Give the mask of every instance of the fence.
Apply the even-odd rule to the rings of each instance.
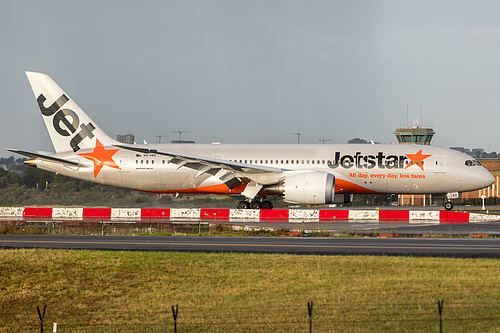
[[[457,301],[451,300],[438,301],[434,298],[416,294],[398,295],[382,295],[368,304],[353,302],[351,298],[358,298],[355,294],[340,294],[308,302],[297,303],[293,297],[284,297],[280,300],[262,299],[249,299],[233,302],[230,297],[222,301],[212,301],[208,299],[185,299],[175,307],[159,300],[151,300],[147,311],[134,302],[119,305],[108,302],[108,308],[93,310],[79,307],[75,300],[51,301],[44,316],[44,332],[52,332],[52,323],[57,321],[57,332],[95,332],[99,333],[144,332],[291,332],[441,332],[497,332],[500,325],[500,312],[499,293],[483,295],[472,294]],[[0,332],[41,332],[40,319],[44,311],[42,306],[39,314],[35,304],[18,304],[13,301],[1,304],[0,312]],[[234,306],[235,302],[246,306]]]
[[[113,221],[104,219],[86,219],[83,221],[40,219],[41,220],[24,220],[5,222],[0,222],[0,234],[11,234],[22,233],[27,230],[34,234],[84,234],[121,235],[133,234],[138,235],[166,235],[207,233],[210,229],[211,223],[203,221],[167,222],[150,219],[134,220],[130,221],[118,220]]]

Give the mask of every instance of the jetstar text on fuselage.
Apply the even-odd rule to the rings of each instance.
[[[339,152],[335,152],[335,157],[333,161],[328,161],[328,166],[333,169],[339,168],[339,166],[345,169],[349,169],[353,167],[360,169],[372,169],[377,167],[380,169],[404,169],[412,165],[419,165],[423,169],[423,160],[431,155],[423,155],[424,157],[419,160],[415,160],[407,155],[390,155],[386,156],[383,152],[378,152],[376,155],[370,154],[365,155],[360,152],[356,152],[354,156],[349,154],[340,155],[342,154]],[[406,166],[404,162],[410,160]],[[411,155],[409,156],[414,156],[418,154]]]

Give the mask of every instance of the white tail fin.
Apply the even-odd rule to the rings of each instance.
[[[62,152],[71,151],[76,152],[82,149],[96,147],[96,138],[105,146],[115,144],[117,142],[104,133],[80,107],[46,74],[33,72],[25,72],[28,78],[43,117],[56,152]]]

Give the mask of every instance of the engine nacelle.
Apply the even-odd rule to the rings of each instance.
[[[279,190],[286,202],[294,203],[315,204],[330,204],[334,202],[335,180],[335,176],[329,173],[315,172],[302,172],[298,173],[292,173],[286,174],[282,181],[281,186],[279,186]]]

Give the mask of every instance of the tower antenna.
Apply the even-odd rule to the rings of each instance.
[[[422,106],[422,102],[421,105],[421,116],[420,119],[422,128],[424,126],[423,123],[423,115]]]
[[[408,129],[409,125],[409,113],[408,108],[409,106],[407,102],[406,109],[406,126]]]

